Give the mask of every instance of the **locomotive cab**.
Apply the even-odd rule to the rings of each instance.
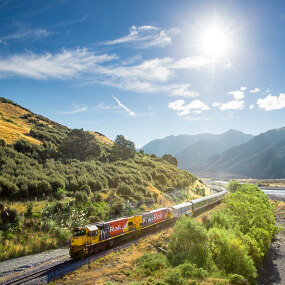
[[[70,241],[70,256],[73,257],[82,257],[88,255],[89,250],[87,248],[94,244],[99,242],[99,231],[96,225],[88,225],[84,227],[78,227],[73,230],[73,234]]]

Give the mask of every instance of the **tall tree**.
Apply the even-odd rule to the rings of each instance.
[[[101,148],[100,146],[93,135],[88,132],[87,132],[82,129],[73,129],[67,136],[67,137],[63,143],[61,150],[68,158],[74,158],[80,160],[84,160],[97,159],[99,156],[101,152]]]
[[[135,146],[134,142],[131,141],[126,139],[123,135],[117,135],[114,145],[112,149],[112,158],[113,160],[117,160],[121,159],[124,160],[131,158],[133,158],[135,154]]]

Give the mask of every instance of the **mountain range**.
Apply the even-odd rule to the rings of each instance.
[[[208,134],[192,135],[169,136],[164,139],[152,141],[142,148],[148,153],[153,153],[159,156],[163,153],[169,153],[173,155],[177,158],[179,167],[188,170],[201,177],[232,178],[244,177],[245,178],[285,178],[285,127],[271,130],[256,136],[254,136],[235,130],[231,130],[219,135]],[[184,146],[188,143],[188,146]]]

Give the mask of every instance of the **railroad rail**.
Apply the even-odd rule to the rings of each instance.
[[[132,240],[120,245],[116,246],[112,248],[88,257],[78,260],[74,259],[70,259],[63,261],[58,261],[48,266],[41,266],[39,269],[24,273],[19,276],[15,276],[11,278],[5,277],[6,280],[0,281],[0,285],[36,284],[46,284],[65,275],[74,271],[79,268],[111,253],[122,249],[127,248],[136,243],[140,240],[146,237],[154,234],[162,230],[167,228],[172,227],[173,223],[169,222],[162,227],[156,229]],[[215,204],[207,208],[202,209],[202,211],[199,211],[198,215],[205,212],[213,207]],[[219,191],[224,190],[222,187],[215,187],[215,191]]]

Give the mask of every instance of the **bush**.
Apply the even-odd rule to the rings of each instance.
[[[177,221],[174,227],[173,233],[170,239],[169,248],[170,251],[168,256],[170,261],[174,265],[178,265],[183,263],[187,261],[191,263],[195,264],[199,267],[205,266],[207,249],[206,242],[207,239],[206,230],[202,225],[191,217],[184,216],[179,220]]]
[[[208,231],[208,248],[210,256],[213,260],[218,269],[223,271],[228,274],[233,273],[239,274],[250,280],[254,280],[257,276],[257,272],[252,259],[248,254],[247,248],[237,236],[233,232],[223,229],[213,228]]]
[[[241,188],[242,184],[238,183],[240,182],[234,181],[230,181],[229,185],[228,183],[228,188],[229,192],[235,193],[234,192]]]
[[[58,188],[56,194],[55,193],[55,197],[57,200],[61,200],[65,198],[66,197],[66,193],[68,193],[62,188]]]
[[[119,184],[119,185],[117,189],[117,194],[120,195],[124,195],[129,196],[133,195],[133,192],[131,188],[126,183],[123,183]]]
[[[169,265],[168,261],[165,255],[164,255],[160,253],[145,253],[144,255],[140,257],[137,261],[138,267],[147,275],[152,275],[155,271],[167,268]]]
[[[242,276],[237,274],[231,274],[230,277],[230,284],[237,285],[248,285],[248,281]]]
[[[27,206],[27,208],[25,214],[26,219],[27,218],[31,218],[33,214],[33,206],[32,202],[29,202]]]
[[[76,202],[82,203],[80,202],[86,202],[88,201],[88,197],[86,193],[87,192],[76,192],[75,194],[75,198]]]
[[[174,269],[170,269],[167,271],[167,275],[164,280],[167,284],[172,285],[182,285],[186,283],[186,281],[182,276],[181,271],[177,268],[172,268]]]
[[[183,278],[187,279],[192,278],[197,278],[202,279],[208,276],[208,272],[202,268],[198,268],[196,264],[187,263],[183,263],[185,264],[182,264],[177,267],[181,272]]]

